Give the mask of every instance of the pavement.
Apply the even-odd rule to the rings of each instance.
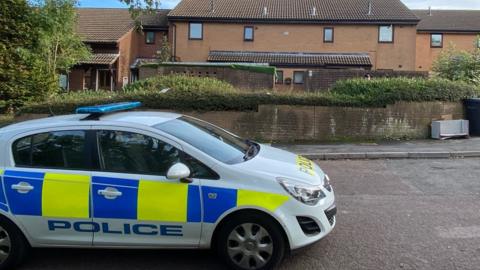
[[[480,170],[480,158],[469,159],[425,159],[361,160],[338,160],[318,161],[319,165],[330,175],[335,188],[338,210],[337,225],[333,232],[320,242],[294,253],[286,258],[279,270],[362,270],[391,269],[408,270],[412,269],[431,270],[480,270],[480,182],[478,177]],[[44,249],[46,250],[34,250],[29,260],[19,270],[124,270],[183,269],[216,270],[226,269],[219,258],[209,251],[104,250]]]
[[[395,142],[371,143],[347,144],[326,144],[304,145],[273,145],[275,146],[301,155],[311,159],[318,160],[358,159],[408,159],[431,158],[471,158],[480,157],[480,137],[465,139],[437,140],[403,141]]]

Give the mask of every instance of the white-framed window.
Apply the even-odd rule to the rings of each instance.
[[[202,40],[203,38],[203,23],[190,23],[189,26],[189,39],[192,40]]]
[[[382,43],[393,43],[394,41],[394,26],[392,25],[383,25],[379,26],[379,42]]]

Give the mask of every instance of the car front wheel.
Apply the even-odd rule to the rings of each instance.
[[[261,270],[274,268],[280,264],[285,254],[286,248],[286,241],[281,228],[277,223],[270,218],[264,215],[247,213],[248,214],[237,215],[226,221],[221,228],[218,240],[218,250],[220,254],[232,268],[244,270]]]

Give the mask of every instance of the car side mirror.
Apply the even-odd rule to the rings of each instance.
[[[183,181],[187,180],[191,173],[190,169],[184,164],[182,163],[177,163],[172,166],[171,166],[167,172],[167,178],[171,180],[179,180]]]

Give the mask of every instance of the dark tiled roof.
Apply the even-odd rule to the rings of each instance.
[[[349,54],[327,53],[291,53],[269,52],[250,52],[228,51],[211,51],[209,54],[208,61],[213,62],[237,62],[260,63],[268,63],[272,65],[287,65],[310,66],[326,66],[330,65],[341,66],[372,66],[369,55],[367,54],[355,53]]]
[[[447,31],[456,32],[480,32],[480,10],[432,10],[431,13],[427,10],[415,10],[413,11],[421,20],[417,28],[420,31],[442,31],[449,32]]]
[[[212,0],[184,0],[168,14],[170,19],[193,19],[193,18],[205,20],[249,20],[298,22],[350,22],[354,21],[367,23],[380,22],[405,22],[416,23],[419,19],[399,0],[213,0],[214,11],[212,13]],[[372,3],[372,12],[369,16],[369,2]],[[264,14],[265,6],[267,14]],[[314,6],[316,11],[313,12]]]
[[[85,42],[116,42],[124,35],[134,27],[134,23],[128,10],[129,9],[113,9],[103,8],[99,9],[93,8],[79,8],[77,11],[77,31]],[[164,27],[168,26],[167,18],[168,10],[160,10],[155,14],[148,14],[140,16],[140,21],[147,26]]]
[[[119,58],[119,54],[95,53],[97,54],[93,54],[91,58],[87,60],[80,61],[79,64],[89,64],[106,65],[110,65],[114,63]]]

